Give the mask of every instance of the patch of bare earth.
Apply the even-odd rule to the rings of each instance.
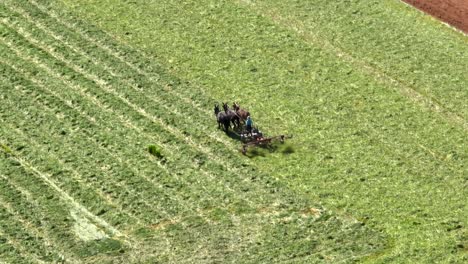
[[[427,13],[440,20],[445,22],[462,31],[468,34],[468,0],[402,0],[405,2]]]

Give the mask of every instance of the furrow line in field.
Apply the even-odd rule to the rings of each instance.
[[[70,101],[63,98],[58,94],[54,91],[48,88],[43,82],[38,79],[36,79],[22,69],[19,68],[10,61],[5,59],[1,62],[3,63],[24,76],[35,85],[50,94],[72,110],[76,111],[79,115],[83,117],[91,123],[95,125],[96,121],[94,117],[89,115],[83,110],[80,109],[79,105],[74,104]],[[40,102],[38,102],[36,98],[32,98],[31,101],[38,103],[48,111],[54,114],[59,122],[62,118],[53,112],[51,108],[44,104]],[[121,162],[128,162],[123,160],[94,140],[89,140],[93,142],[106,151],[110,156],[114,157]],[[22,92],[25,96],[26,95],[23,89],[18,91]],[[167,172],[167,168],[163,167],[162,168]],[[90,138],[89,136],[86,137]]]
[[[66,59],[62,56],[54,51],[53,51],[46,46],[41,44],[38,40],[32,37],[33,36],[26,32],[22,28],[18,28],[17,32],[21,35],[27,40],[46,52],[54,58],[61,62],[65,64],[76,72],[82,75],[87,79],[92,81],[96,84],[102,89],[108,93],[113,95],[123,102],[136,112],[152,121],[160,124],[163,128],[166,127],[166,130],[170,131],[165,125],[159,118],[153,117],[147,113],[142,109],[132,103],[127,99],[117,92],[111,87],[107,85],[107,82],[101,79],[97,76],[93,74],[89,73],[77,66],[72,62]],[[2,19],[2,23],[14,30],[14,25],[10,23],[7,19]],[[2,39],[11,49],[15,49],[14,44],[10,43],[3,38]],[[18,57],[21,53],[16,49]],[[58,74],[52,74],[58,77]],[[179,131],[180,135],[182,133]]]
[[[414,164],[419,162],[422,163],[422,158],[416,159],[409,159],[405,152],[401,146],[406,145],[406,144],[401,142],[392,140],[388,140],[378,129],[371,125],[364,127],[370,132],[369,137],[373,137],[376,140],[381,143],[381,145],[395,155],[401,158],[401,160],[405,160]],[[446,169],[450,171],[451,174],[455,175],[456,173],[455,168],[446,164],[451,160],[445,156],[440,154],[436,154],[434,151],[423,145],[417,141],[414,142],[414,148],[416,149],[420,148],[424,153],[429,156],[432,162],[438,162],[440,167],[442,162],[444,164]],[[423,164],[419,166],[424,166]]]
[[[0,197],[0,206],[1,206],[7,210],[7,211],[15,221],[21,224],[23,229],[25,230],[37,239],[39,237],[40,237],[44,240],[43,243],[45,247],[49,253],[55,253],[64,257],[63,255],[64,251],[59,253],[52,250],[51,249],[52,245],[57,246],[56,243],[54,243],[50,242],[50,238],[47,238],[45,234],[44,234],[35,227],[32,223],[27,220],[20,217],[18,212],[14,209],[13,210],[14,206],[9,203],[3,200],[1,196]],[[78,261],[70,256],[68,256],[65,258],[75,263],[78,262]],[[6,176],[0,174],[0,177],[4,177]],[[44,263],[41,259],[40,262]],[[35,257],[39,258],[38,256]]]
[[[56,59],[66,64],[67,66],[86,77],[86,79],[91,80],[108,93],[112,94],[136,112],[147,119],[160,124],[161,128],[166,130],[186,142],[194,148],[200,150],[226,169],[227,171],[241,173],[238,169],[233,169],[223,162],[219,160],[219,158],[212,155],[210,151],[193,142],[191,138],[185,136],[177,129],[169,126],[160,119],[149,114],[143,109],[132,103],[127,99],[107,85],[107,82],[94,75],[87,72],[55,52],[42,45],[28,34],[23,31],[19,32],[19,34],[29,41],[36,42],[36,45],[44,51]],[[21,57],[21,52],[10,42],[1,37],[0,39],[12,49],[17,52],[17,55]],[[129,120],[127,123],[132,127],[140,132],[145,133],[142,129],[132,124]],[[5,19],[2,19],[2,23],[11,28],[15,27]],[[213,177],[208,171],[203,170],[200,172],[207,176]],[[229,189],[234,193],[236,192],[225,184],[225,188]],[[111,109],[103,108],[104,109],[112,111]],[[56,78],[63,79],[62,77],[58,77]],[[56,76],[59,74],[52,74]],[[85,91],[84,94],[88,95]],[[240,173],[235,175],[241,175]]]
[[[5,237],[7,241],[7,243],[11,244],[14,249],[18,251],[21,255],[19,256],[22,257],[26,260],[35,263],[44,264],[47,262],[40,260],[38,256],[29,252],[28,251],[24,246],[20,244],[20,242],[8,235],[0,229],[0,237]],[[7,262],[2,262],[0,259],[0,263],[5,263]],[[0,252],[0,257],[2,256]]]
[[[44,240],[44,244],[49,247],[53,246],[58,250],[57,254],[63,256],[66,261],[70,261],[73,263],[79,263],[73,256],[69,254],[62,248],[60,246],[56,241],[52,242],[52,239],[48,231],[45,230],[41,232],[40,230],[31,223],[27,221],[27,225],[25,224],[26,227],[29,226],[35,231],[30,230],[38,237],[42,237]],[[41,206],[38,202],[29,191],[20,186],[10,178],[0,173],[0,178],[9,184],[12,188],[20,193],[25,197],[26,201],[32,205],[36,208],[41,208]],[[41,218],[44,219],[46,214],[41,210]],[[20,213],[12,213],[16,216]],[[22,222],[24,221],[19,221]]]
[[[40,80],[33,77],[32,75],[27,73],[24,69],[18,67],[5,58],[2,62],[3,63],[19,73],[27,77],[32,83],[61,101],[63,104],[77,112],[87,120],[91,123],[97,123],[94,117],[90,115],[84,110],[80,109],[79,104],[73,104],[70,100],[66,100],[53,90],[48,88],[47,85]],[[36,64],[40,68],[47,72],[49,74],[57,78],[61,76],[53,73],[47,66],[42,65],[38,59],[34,57],[29,57],[25,60]],[[14,51],[18,57],[21,55],[19,50],[12,48],[15,45],[10,42],[6,41],[4,43],[12,49],[13,53]],[[61,81],[65,84],[69,86],[73,84],[68,80],[62,79]],[[102,110],[106,107],[100,106],[101,110]]]
[[[129,244],[128,242],[122,233],[114,227],[110,225],[105,221],[101,218],[93,214],[87,209],[83,206],[74,200],[68,193],[64,191],[52,180],[51,181],[51,176],[36,169],[33,165],[19,157],[13,153],[6,153],[4,154],[10,155],[10,158],[16,161],[26,170],[32,171],[36,175],[44,181],[44,182],[58,193],[60,194],[60,198],[85,216],[101,226],[107,230],[111,234],[123,238],[125,243]],[[1,141],[0,142],[1,145],[8,146],[5,142]],[[1,152],[4,152],[3,148]]]
[[[161,82],[159,78],[153,78],[150,73],[141,69],[137,66],[130,62],[106,45],[99,40],[90,36],[85,32],[80,30],[74,25],[67,22],[53,11],[44,7],[36,2],[37,1],[32,0],[31,3],[43,12],[53,18],[59,23],[66,27],[73,32],[77,33],[83,38],[95,44],[96,46],[105,51],[110,55],[124,63],[133,70],[139,74],[144,76],[154,83],[159,83]],[[213,114],[212,112],[206,109],[200,105],[196,103],[191,99],[183,96],[177,93],[164,84],[162,87],[165,91],[178,98],[184,102],[191,105],[196,110],[199,112],[202,112],[209,116]],[[219,137],[215,135],[209,134],[208,136],[212,139],[223,144],[227,147],[233,150],[237,149],[235,145],[231,142]],[[202,92],[204,90],[198,89]]]
[[[74,24],[67,22],[56,13],[53,11],[33,0],[28,2],[35,6],[43,12],[53,18],[58,22],[73,31],[76,32],[89,41],[94,43],[96,45],[124,63],[129,67],[137,72],[142,75],[146,75],[146,73],[138,67],[129,62],[117,52],[113,50],[109,47],[104,44],[100,41],[89,36],[88,34],[81,30],[78,30]],[[151,79],[155,81],[159,81],[158,77]]]
[[[233,0],[234,2],[252,9],[253,11],[270,20],[282,27],[293,31],[304,39],[308,43],[317,45],[337,56],[337,57],[361,70],[364,74],[372,76],[383,84],[393,87],[396,91],[418,104],[433,111],[441,114],[447,120],[462,126],[463,130],[468,130],[468,123],[459,113],[453,112],[445,108],[433,98],[420,92],[414,87],[404,82],[396,77],[392,76],[375,66],[373,66],[363,60],[356,58],[350,53],[322,38],[316,35],[316,33],[307,30],[303,23],[294,18],[284,16],[275,10],[263,8],[248,0]]]
[[[192,136],[186,136],[178,129],[168,124],[158,117],[150,114],[144,109],[139,106],[139,105],[132,102],[117,91],[104,80],[93,74],[88,72],[74,64],[73,62],[65,58],[61,55],[49,48],[40,41],[36,39],[28,32],[23,28],[13,24],[5,19],[1,21],[13,30],[16,26],[16,31],[26,39],[58,60],[66,64],[66,65],[95,83],[102,89],[118,98],[132,109],[153,122],[157,123],[178,138],[183,140],[195,149],[198,149],[206,155],[212,160],[223,166],[226,170],[235,173],[240,171],[231,167],[223,161],[217,156],[213,155],[211,150],[193,141]]]

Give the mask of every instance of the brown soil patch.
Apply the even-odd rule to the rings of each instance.
[[[405,2],[412,5],[417,8],[461,30],[468,34],[468,0],[402,0]]]

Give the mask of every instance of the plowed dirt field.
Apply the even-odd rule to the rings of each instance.
[[[468,33],[468,1],[464,0],[404,0],[404,1],[429,14],[467,33]]]

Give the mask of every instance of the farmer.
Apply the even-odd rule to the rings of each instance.
[[[246,129],[249,134],[251,134],[252,130],[253,121],[252,120],[250,116],[251,115],[247,116],[246,123]]]

